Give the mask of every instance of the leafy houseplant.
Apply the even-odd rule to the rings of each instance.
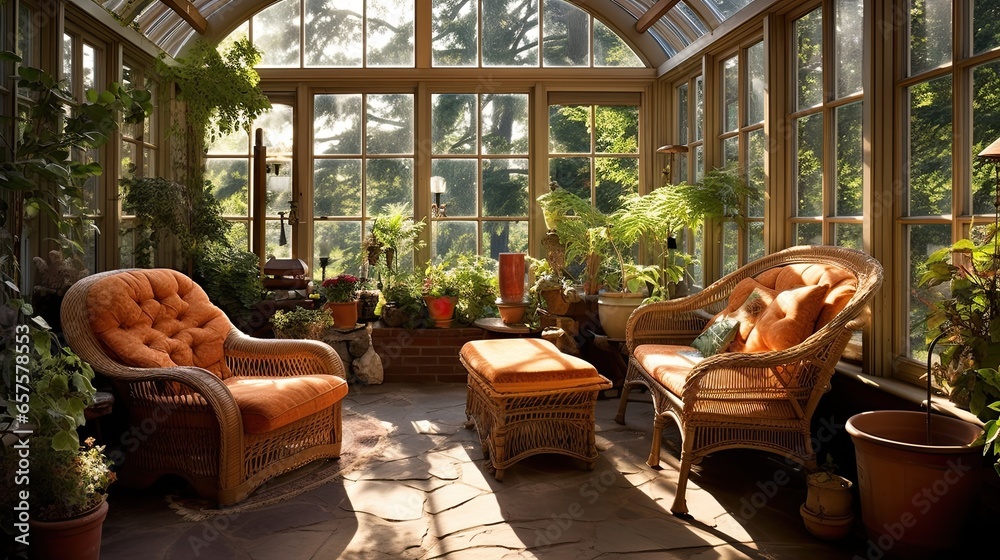
[[[308,339],[320,339],[323,330],[334,325],[333,316],[321,309],[308,309],[300,307],[289,311],[279,310],[270,318],[277,338]]]
[[[431,317],[442,327],[456,311],[458,320],[463,323],[471,323],[482,317],[494,317],[498,313],[495,302],[498,296],[497,266],[495,261],[486,257],[461,255],[448,258],[436,264],[430,263],[425,267],[422,294]],[[455,308],[450,310],[447,304]]]
[[[339,303],[356,302],[358,295],[358,291],[362,289],[365,283],[365,279],[344,273],[335,277],[329,278],[322,282],[320,291],[327,302]]]
[[[424,246],[418,237],[426,225],[424,221],[414,221],[406,212],[405,206],[401,204],[393,204],[386,207],[382,213],[373,218],[372,229],[363,246],[363,255],[370,266],[374,266],[378,278],[384,281],[386,285],[392,285],[399,274],[400,261],[414,250]]]

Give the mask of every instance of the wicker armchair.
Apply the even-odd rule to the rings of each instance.
[[[341,444],[341,401],[347,392],[342,362],[332,348],[318,341],[253,339],[236,329],[222,311],[210,303],[203,290],[183,274],[167,269],[114,271],[85,277],[67,292],[62,307],[62,322],[68,345],[98,372],[110,378],[129,413],[130,427],[122,439],[124,458],[119,475],[125,485],[146,487],[163,475],[174,474],[185,478],[200,495],[224,506],[242,500],[268,479],[317,459],[339,457]]]
[[[677,423],[682,435],[681,461],[677,492],[671,510],[676,514],[687,514],[685,491],[691,465],[712,452],[733,448],[752,448],[783,455],[814,471],[817,466],[810,433],[810,421],[821,396],[827,391],[836,365],[852,335],[863,328],[868,318],[867,306],[882,283],[882,267],[875,259],[859,251],[830,246],[798,246],[775,253],[742,267],[692,296],[644,306],[633,312],[626,327],[626,343],[630,358],[616,422],[623,425],[630,388],[641,385],[650,389],[655,410],[654,429],[648,465],[659,466],[661,434],[668,418]],[[722,352],[692,363],[689,370],[682,368],[672,391],[641,365],[635,351],[644,345],[677,345],[685,348],[705,327],[711,316],[725,308],[731,292],[743,279],[756,277],[767,270],[797,263],[812,263],[838,267],[856,276],[856,290],[839,313],[803,341],[784,350],[756,352]]]

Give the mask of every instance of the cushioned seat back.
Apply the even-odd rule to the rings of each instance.
[[[89,290],[86,303],[91,329],[109,356],[128,366],[144,368],[154,367],[195,366],[203,368],[224,378],[231,375],[224,361],[224,342],[231,329],[231,323],[222,311],[211,303],[203,290],[188,277],[176,271],[165,269],[123,271],[99,280]]]

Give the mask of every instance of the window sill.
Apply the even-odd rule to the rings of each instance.
[[[860,367],[855,365],[841,362],[834,368],[837,374],[848,376],[866,385],[909,401],[924,407],[926,403],[926,389],[892,378],[874,376],[863,373]],[[931,396],[933,411],[944,414],[981,426],[982,422],[974,415],[968,411],[960,408],[947,399],[939,396]]]

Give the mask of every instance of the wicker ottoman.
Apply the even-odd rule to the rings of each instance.
[[[470,420],[468,427],[476,427],[486,457],[497,481],[502,481],[505,469],[525,457],[543,453],[559,453],[585,460],[589,469],[593,469],[596,458],[594,409],[598,393],[613,386],[593,366],[579,358],[561,353],[553,344],[543,339],[521,338],[481,340],[467,342],[460,351],[460,360],[469,372],[466,415]]]

